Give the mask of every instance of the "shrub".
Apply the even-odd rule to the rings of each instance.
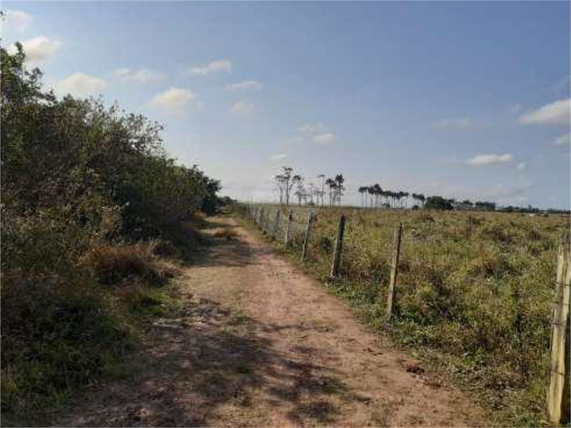
[[[164,151],[160,134],[162,127],[139,115],[124,113],[116,104],[106,109],[102,101],[77,99],[70,96],[58,100],[53,93],[41,91],[41,70],[24,68],[25,54],[18,43],[17,52],[12,54],[0,47],[1,145],[1,193],[2,227],[1,231],[2,305],[2,409],[11,412],[13,420],[22,420],[39,409],[71,395],[72,389],[114,370],[120,358],[133,344],[131,313],[153,305],[157,288],[173,271],[158,260],[157,254],[174,254],[186,251],[199,241],[192,224],[198,210],[216,210],[220,183],[208,177],[196,166],[186,167],[169,158]],[[123,299],[124,290],[140,297]],[[123,287],[101,287],[119,283]]]
[[[157,262],[152,253],[152,246],[145,244],[137,244],[135,245],[103,245],[90,249],[83,257],[81,262],[95,277],[100,283],[110,285],[116,285],[128,280],[134,280],[139,279],[147,281],[154,284],[163,284],[165,279],[165,272],[162,272],[157,269]]]

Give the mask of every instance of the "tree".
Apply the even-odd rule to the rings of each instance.
[[[424,206],[425,209],[446,210],[453,210],[453,207],[450,201],[440,196],[431,196],[426,199]]]
[[[302,177],[298,175],[293,175],[293,168],[289,167],[282,167],[283,171],[281,174],[274,176],[279,192],[280,196],[280,204],[285,203],[286,206],[289,206],[291,191],[293,187]]]
[[[334,179],[328,178],[325,181],[325,185],[327,185],[329,189],[329,204],[330,206],[333,205],[334,199],[334,193],[336,185],[336,183]]]
[[[342,174],[337,174],[334,179],[334,198],[333,202],[337,202],[339,206],[341,203],[341,199],[344,193],[345,188],[343,184],[344,182],[344,178]]]
[[[364,195],[367,190],[367,188],[366,186],[362,186],[358,188],[358,192],[360,193],[361,197],[361,204],[364,208],[365,204]]]
[[[323,206],[324,202],[325,188],[325,176],[324,174],[320,174],[316,177],[320,180],[320,188],[318,196],[320,199],[320,206]]]
[[[381,196],[383,192],[383,190],[379,184],[377,183],[376,183],[372,186],[374,198],[374,207],[377,208],[378,208],[379,204],[379,199]]]
[[[307,192],[305,188],[304,187],[304,181],[303,177],[299,176],[295,176],[294,178],[297,185],[297,188],[295,194],[297,196],[298,200],[298,205],[302,205],[301,204],[302,199],[306,199],[307,197]]]
[[[367,186],[367,193],[369,194],[370,198],[370,205],[372,209],[374,206],[374,199],[375,191],[374,186]]]

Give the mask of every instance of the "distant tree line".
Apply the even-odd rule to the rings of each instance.
[[[407,209],[412,199],[411,209],[453,210],[466,211],[489,211],[535,213],[541,212],[560,213],[569,213],[569,210],[558,210],[554,209],[544,210],[531,206],[525,207],[509,206],[499,207],[495,202],[483,201],[458,200],[437,195],[427,196],[420,193],[413,193],[384,189],[376,182],[375,184],[360,186],[358,190],[362,207],[376,209]],[[343,174],[338,174],[331,178],[326,178],[323,174],[316,176],[320,180],[318,184],[311,182],[306,183],[304,177],[293,173],[293,167],[283,167],[281,173],[273,177],[279,191],[280,204],[289,205],[292,193],[297,199],[298,205],[311,205],[324,206],[324,196],[328,194],[328,204],[332,206],[341,204],[341,199],[345,192],[344,179]]]

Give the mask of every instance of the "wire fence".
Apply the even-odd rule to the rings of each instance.
[[[259,204],[239,205],[240,213],[297,256],[320,278],[364,311],[367,319],[387,325],[407,344],[440,349],[471,362],[480,376],[487,376],[505,388],[526,389],[539,379],[553,383],[552,362],[555,343],[565,342],[565,329],[554,330],[554,322],[568,324],[569,297],[557,297],[563,292],[554,286],[556,272],[562,263],[568,264],[569,255],[557,260],[558,238],[569,233],[569,217],[531,218],[522,215],[411,212],[307,207],[288,207]],[[557,373],[565,372],[565,361],[560,358]],[[558,386],[549,389],[562,396],[567,393]],[[343,229],[338,244],[341,222]],[[558,400],[550,396],[550,404]],[[560,308],[567,304],[567,313]],[[561,411],[558,418],[566,416]]]

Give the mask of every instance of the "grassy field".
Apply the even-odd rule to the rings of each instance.
[[[518,214],[471,212],[397,211],[327,208],[318,210],[307,253],[306,267],[322,281],[328,280],[338,221],[341,212],[347,216],[340,276],[334,281],[328,281],[329,290],[349,300],[360,318],[375,329],[389,330],[396,341],[429,364],[447,372],[455,381],[476,394],[492,412],[497,424],[530,426],[542,424],[548,382],[551,315],[555,289],[557,239],[569,230],[569,216],[532,216]],[[394,225],[402,221],[403,229],[394,319],[390,325],[386,323],[385,314],[393,241]],[[310,209],[293,207],[292,245],[289,250],[298,257],[303,243],[303,232]],[[269,231],[274,232],[276,207],[264,206],[269,212]],[[283,214],[279,222],[277,236],[283,240],[287,215]]]

